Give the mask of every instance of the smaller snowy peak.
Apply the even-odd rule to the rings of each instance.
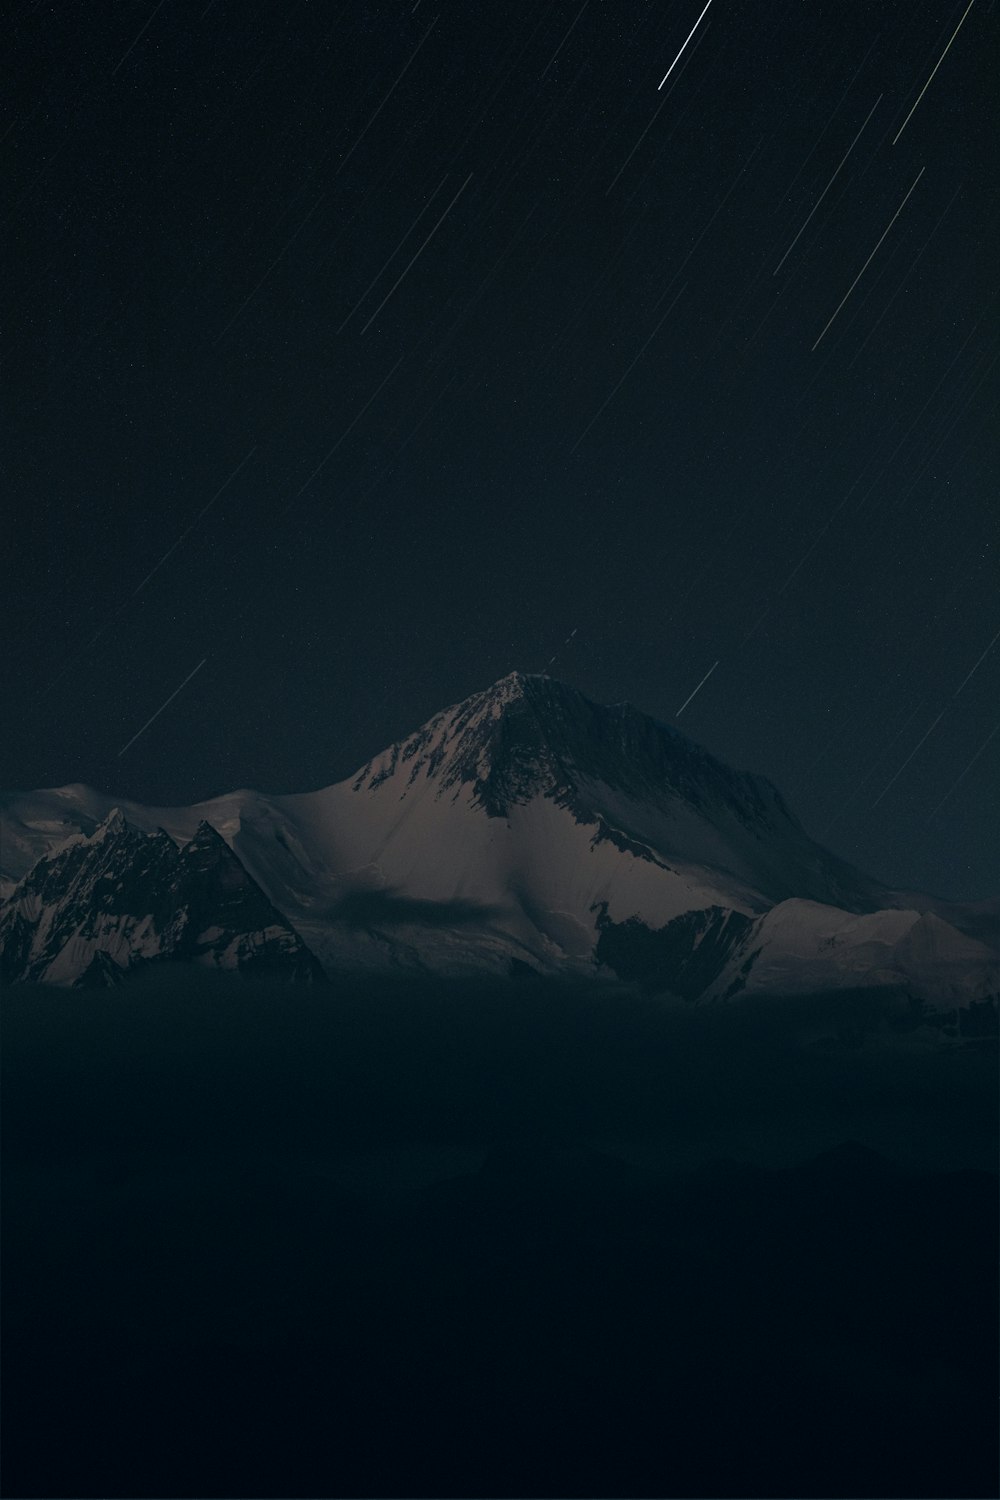
[[[231,853],[230,847],[217,829],[207,819],[201,819],[198,824],[194,836],[184,846],[185,851],[194,849],[215,852],[220,856]]]
[[[897,948],[897,955],[906,968],[915,972],[948,966],[957,970],[963,966],[976,966],[994,976],[991,992],[1000,993],[1000,964],[994,949],[961,932],[932,912],[926,912],[911,924]]]
[[[127,823],[120,808],[113,808],[90,836],[80,835],[36,863],[14,888],[0,915],[0,977],[5,983],[38,982],[86,986],[115,983],[128,972],[149,963],[176,960],[243,972],[270,973],[308,984],[324,978],[316,959],[214,828],[203,819],[194,837],[180,848],[162,827],[149,835]]]
[[[114,806],[92,832],[89,836],[91,843],[105,837],[116,837],[126,832],[130,827],[120,806]]]
[[[93,833],[106,817],[115,800],[80,784],[70,786],[24,792],[14,791],[0,792],[0,885],[4,898],[39,858],[52,853],[70,841]]]
[[[121,806],[115,804],[100,818],[82,816],[75,829],[72,822],[54,824],[49,820],[36,820],[29,828],[43,836],[41,852],[28,851],[28,874],[44,860],[44,869],[67,868],[67,862],[98,859],[106,862],[129,856],[115,851],[133,849],[146,841],[147,835],[133,822],[128,819]],[[45,843],[51,840],[53,846],[45,851]],[[158,835],[167,836],[159,829]]]

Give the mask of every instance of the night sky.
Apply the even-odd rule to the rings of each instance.
[[[101,7],[21,2],[7,23],[4,448],[2,786],[26,788],[80,781],[153,803],[192,802],[242,785],[291,792],[333,783],[438,710],[515,669],[550,672],[602,702],[628,701],[689,733],[728,762],[772,777],[812,834],[877,877],[961,899],[1000,892],[1000,609],[996,451],[996,5],[788,0],[682,0],[511,0],[507,5],[129,0]]]

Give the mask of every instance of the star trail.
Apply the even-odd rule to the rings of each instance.
[[[333,783],[433,713],[514,669],[552,671],[600,702],[629,701],[782,788],[807,829],[874,876],[956,898],[985,899],[1000,888],[997,402],[995,4],[940,4],[614,4],[560,0],[500,7],[294,3],[281,7],[132,0],[93,12],[25,0],[8,20],[8,87],[0,123],[9,176],[3,254],[6,311],[3,786],[25,788],[83,782],[157,804],[197,800],[240,785],[289,792]]]

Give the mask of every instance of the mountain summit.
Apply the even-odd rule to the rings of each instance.
[[[962,912],[928,898],[899,898],[809,838],[769,780],[729,768],[679,731],[626,704],[602,706],[553,678],[516,672],[438,713],[341,782],[314,792],[273,797],[245,789],[187,808],[145,808],[78,785],[3,798],[3,888],[21,903],[17,945],[24,946],[26,921],[33,951],[51,929],[50,909],[68,899],[75,919],[85,920],[66,883],[76,880],[73,847],[120,807],[101,837],[115,837],[117,863],[144,872],[154,856],[172,873],[181,845],[185,870],[223,906],[226,881],[237,877],[258,894],[213,924],[223,932],[274,929],[280,921],[328,972],[371,967],[446,973],[539,972],[616,976],[689,998],[740,993],[761,976],[778,989],[880,983],[918,986],[924,972],[933,993],[983,995],[999,985],[989,950],[953,929]],[[76,947],[60,959],[45,937],[46,969],[73,983]],[[127,928],[114,939],[115,963],[130,964]],[[925,912],[936,912],[934,928],[914,925]],[[210,924],[211,914],[199,895],[198,922]],[[139,881],[148,907],[149,873]],[[24,879],[35,892],[26,908]]]
[[[547,676],[512,672],[484,691],[435,716],[418,731],[368,764],[354,781],[355,788],[378,786],[403,762],[410,763],[410,784],[422,774],[437,778],[443,788],[472,784],[478,804],[491,816],[506,817],[512,806],[539,794],[570,797],[579,779],[598,781],[629,796],[661,802],[668,798],[686,801],[699,808],[724,807],[744,823],[774,828],[794,821],[775,787],[763,778],[734,772],[679,732],[639,712],[629,703],[601,707],[579,692]]]
[[[709,867],[745,887],[748,907],[761,909],[792,894],[835,900],[851,910],[867,910],[879,904],[880,886],[808,838],[771,781],[733,770],[680,732],[623,703],[605,707],[549,676],[513,672],[488,688],[435,715],[425,725],[366,764],[351,781],[353,791],[372,793],[391,783],[400,800],[429,793],[436,799],[462,800],[492,818],[509,820],[539,797],[568,812],[577,824],[592,827],[596,842],[607,840],[639,859]]]

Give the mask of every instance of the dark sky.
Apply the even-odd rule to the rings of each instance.
[[[81,781],[152,802],[191,802],[240,785],[298,791],[333,782],[436,711],[514,669],[550,671],[602,702],[626,699],[781,786],[809,831],[877,876],[952,897],[981,898],[1000,892],[1000,674],[996,412],[996,0],[953,4],[713,0],[662,89],[657,88],[699,17],[701,1],[513,0],[506,5],[149,0],[83,7],[21,1],[8,28],[6,294],[4,624],[0,785],[25,788]],[[190,681],[121,755],[122,749],[190,675]]]

